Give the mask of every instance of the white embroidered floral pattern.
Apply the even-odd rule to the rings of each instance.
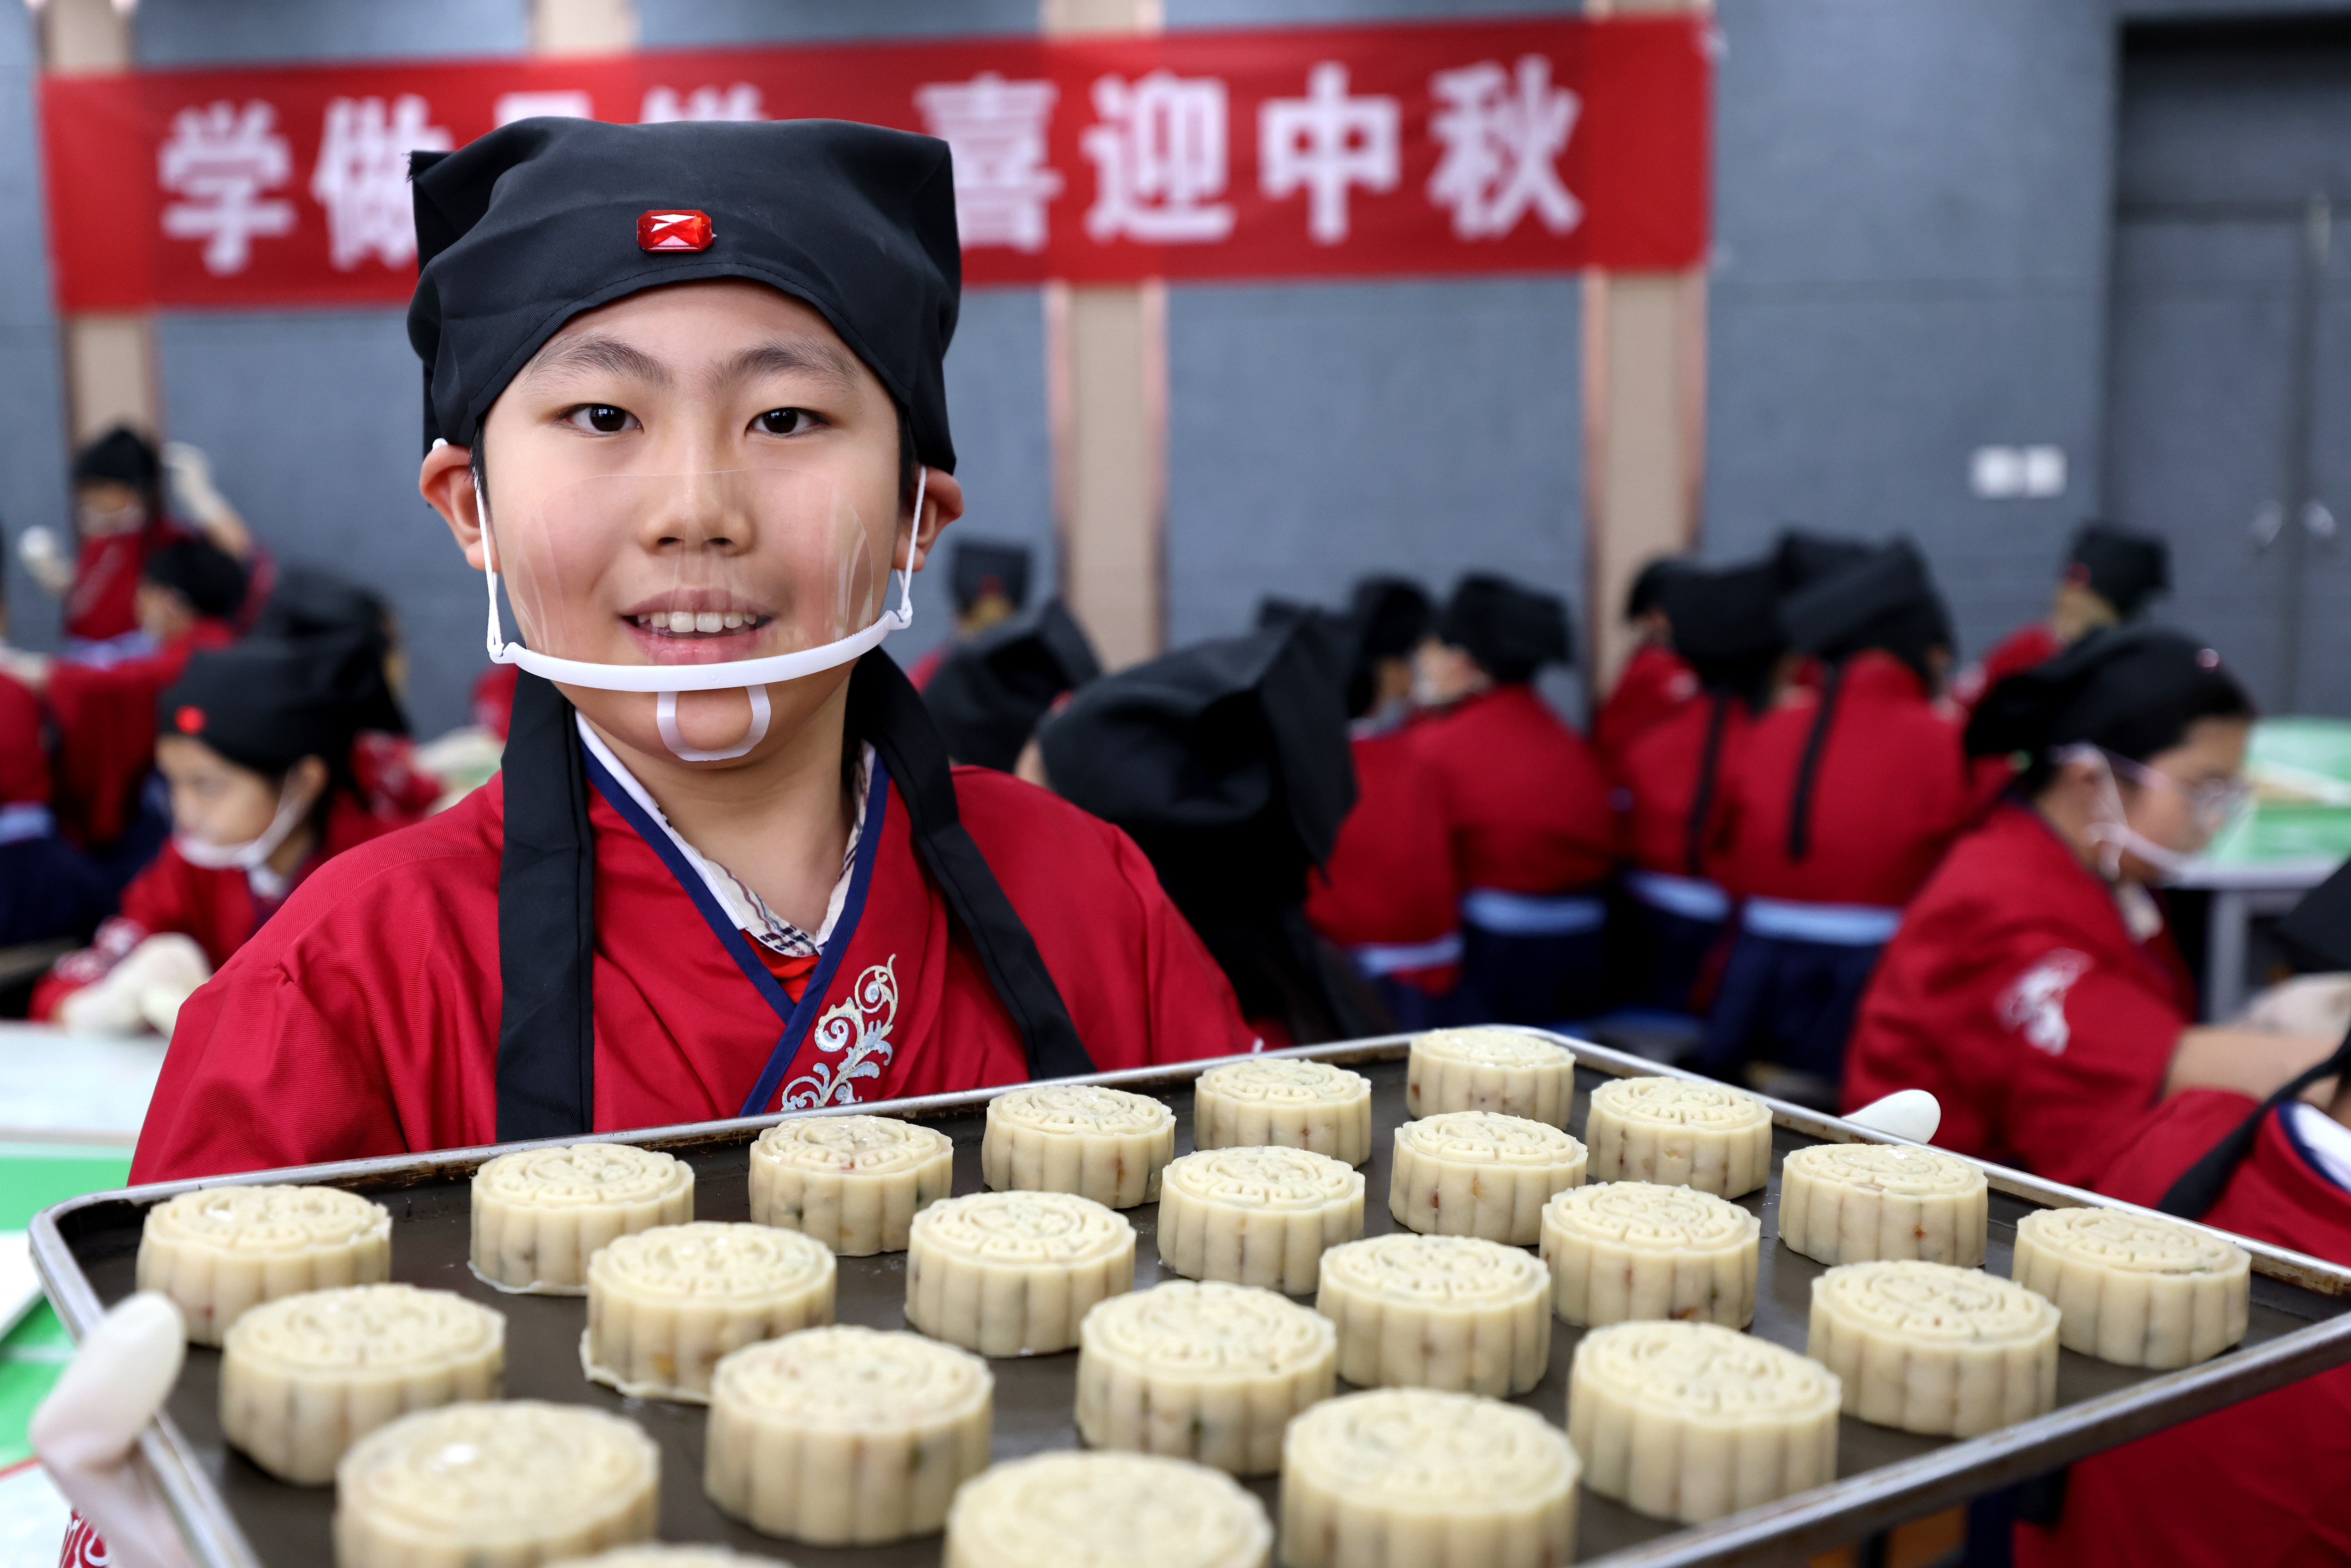
[[[836,1054],[837,1060],[818,1059],[807,1072],[784,1084],[778,1109],[802,1110],[859,1103],[852,1084],[859,1079],[877,1080],[894,1054],[890,1036],[898,1003],[893,956],[862,973],[844,999],[821,1014],[812,1028],[812,1039],[819,1051]]]
[[[2093,966],[2090,957],[2079,952],[2060,947],[2053,951],[2011,986],[1999,1000],[1999,1015],[2002,1023],[2022,1034],[2027,1042],[2053,1056],[2062,1056],[2070,1042],[2070,1026],[2064,1011],[2068,990]]]

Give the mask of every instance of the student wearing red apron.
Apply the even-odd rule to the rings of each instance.
[[[1343,950],[1376,991],[1398,1029],[1417,1030],[1439,1025],[1459,973],[1462,946],[1454,866],[1438,787],[1409,733],[1414,652],[1427,633],[1434,609],[1418,586],[1400,579],[1374,577],[1357,585],[1349,628],[1356,652],[1348,690],[1350,749],[1356,784],[1356,803],[1344,818],[1327,862],[1311,874],[1304,913],[1314,932]]]
[[[0,674],[0,948],[67,938],[85,939],[106,915],[112,903],[110,890],[87,857],[59,836],[52,810],[47,719],[36,695],[20,681]]]
[[[355,642],[255,640],[193,656],[183,675],[162,695],[156,743],[158,766],[170,789],[174,832],[161,852],[124,890],[120,913],[101,926],[91,946],[64,957],[35,990],[33,1017],[56,1018],[81,1032],[124,1032],[152,1025],[166,1035],[183,989],[161,1015],[138,994],[141,953],[157,938],[185,938],[200,980],[241,948],[299,884],[332,857],[387,831],[356,796],[345,765],[357,726],[383,694],[371,650]]]
[[[1695,570],[1692,563],[1675,556],[1649,561],[1636,577],[1626,597],[1625,622],[1636,629],[1639,638],[1610,694],[1593,718],[1592,743],[1612,777],[1618,774],[1625,751],[1645,733],[1687,707],[1698,695],[1699,683],[1675,643],[1667,602],[1669,586],[1680,574]]]
[[[1863,1001],[1849,1053],[1842,1101],[1848,1109],[1907,1087],[1931,1090],[1943,1107],[1937,1144],[2065,1184],[2092,1185],[2136,1122],[2164,1095],[2200,1085],[2262,1094],[2329,1051],[2331,1040],[2196,1023],[2193,987],[2174,949],[2155,886],[2202,847],[2244,798],[2240,773],[2253,707],[2210,650],[2176,631],[2145,627],[2092,634],[2051,662],[2003,682],[1979,706],[1966,731],[1970,752],[2028,759],[2012,791],[1954,848],[1907,911]]]
[[[1707,1071],[1732,1077],[1751,1061],[1769,1061],[1815,1081],[1822,1094],[1834,1095],[1855,1006],[1902,910],[1965,822],[1971,805],[1959,729],[1933,700],[1950,643],[1947,616],[1920,556],[1907,542],[1897,542],[1781,601],[1778,618],[1794,650],[1816,659],[1823,673],[1817,691],[1795,689],[1750,732],[1726,807],[1719,875],[1742,903],[1699,1061]]]
[[[2331,1563],[2351,1560],[2351,1369],[2336,1368],[2071,1465],[2014,1532],[2019,1568],[2115,1568],[2156,1561],[2195,1568]],[[2261,1102],[2227,1091],[2194,1089],[2172,1096],[2136,1126],[2095,1183],[2101,1193],[2351,1268],[2351,1047],[2340,1047]],[[2289,915],[2283,933],[2338,969],[2351,967],[2351,872],[2339,871]],[[2301,1097],[2327,1077],[2337,1084],[2325,1108]]]
[[[1499,1021],[1546,1024],[1592,1014],[1603,1000],[1604,883],[1614,860],[1617,828],[1608,779],[1589,745],[1549,707],[1531,683],[1543,665],[1573,659],[1565,601],[1496,577],[1478,575],[1459,583],[1416,660],[1416,702],[1433,711],[1406,732],[1436,781],[1451,840],[1456,880],[1462,891],[1463,972],[1455,1009],[1461,1022]]]
[[[1999,681],[2046,661],[2089,632],[2137,621],[2147,604],[2168,588],[2168,548],[2163,538],[2093,520],[2078,529],[2046,616],[2011,633],[1953,682],[1952,696],[1962,707],[1970,707]]]
[[[1631,995],[1645,1006],[1676,1011],[1704,1010],[1696,993],[1709,956],[1720,944],[1731,907],[1731,897],[1718,878],[1729,783],[1744,773],[1748,738],[1760,717],[1770,710],[1784,672],[1786,640],[1777,619],[1778,576],[1769,561],[1756,565],[1677,573],[1665,590],[1665,608],[1675,627],[1675,647],[1695,673],[1702,697],[1639,737],[1623,754],[1618,778],[1626,797],[1625,889],[1631,900],[1634,940],[1627,944]]]
[[[627,126],[541,118],[504,126],[454,153],[413,156],[422,273],[408,324],[429,388],[422,487],[486,582],[494,658],[523,666],[501,775],[449,810],[338,857],[308,880],[184,1009],[133,1165],[139,1180],[852,1103],[1228,1053],[1252,1046],[1228,986],[1124,834],[1032,787],[991,770],[953,770],[918,696],[879,643],[911,622],[911,574],[961,508],[942,369],[959,300],[953,172],[944,142],[831,120]],[[496,609],[503,582],[520,642]]]
[[[136,597],[140,624],[152,651],[99,664],[18,653],[0,655],[0,668],[39,692],[56,723],[55,805],[63,835],[96,857],[118,889],[152,858],[168,831],[167,810],[145,798],[153,764],[156,696],[182,674],[192,653],[227,646],[236,636],[231,622],[246,595],[246,574],[234,559],[201,539],[174,538],[146,558]]]

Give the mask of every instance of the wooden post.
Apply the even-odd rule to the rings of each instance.
[[[160,429],[160,399],[156,373],[152,312],[66,315],[60,319],[69,439],[78,446],[120,423],[152,434]],[[46,70],[60,75],[110,73],[130,69],[132,62],[131,16],[110,0],[47,0],[41,12],[40,35]]]
[[[1583,345],[1587,558],[1586,639],[1595,703],[1610,689],[1633,643],[1621,612],[1625,594],[1642,566],[1653,557],[1695,548],[1703,495],[1707,273],[1702,265],[1679,272],[1589,272],[1584,279]],[[1702,0],[1586,0],[1589,16],[1710,8]]]
[[[541,56],[579,56],[624,52],[635,47],[640,33],[633,0],[531,0],[529,33],[530,53]]]
[[[1092,638],[1106,668],[1116,669],[1161,652],[1165,637],[1164,539],[1166,407],[1165,286],[1156,279],[1132,286],[1047,286],[1044,297],[1050,428],[1053,456],[1062,594]],[[1163,23],[1158,0],[1042,0],[1040,20],[1047,35],[1156,32]]]

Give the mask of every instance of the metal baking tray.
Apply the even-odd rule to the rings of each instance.
[[[2061,1351],[2058,1408],[2051,1415],[1965,1442],[1917,1437],[1844,1418],[1837,1482],[1701,1527],[1677,1529],[1587,1492],[1581,1498],[1579,1561],[1639,1568],[1794,1560],[2351,1360],[2351,1271],[2252,1242],[2255,1268],[2250,1330],[2241,1346],[2194,1369],[2152,1375]],[[584,1301],[495,1293],[467,1270],[470,1172],[501,1148],[477,1148],[139,1187],[69,1200],[35,1218],[32,1250],[58,1313],[77,1337],[130,1290],[144,1208],[188,1187],[271,1181],[319,1182],[369,1194],[394,1215],[393,1279],[483,1301],[508,1316],[507,1396],[590,1404],[636,1419],[663,1448],[662,1535],[672,1541],[721,1541],[811,1568],[931,1568],[941,1560],[938,1536],[878,1548],[829,1549],[770,1541],[720,1516],[702,1492],[704,1407],[623,1397],[582,1377],[578,1359]],[[192,1346],[183,1377],[141,1448],[199,1562],[210,1568],[313,1568],[331,1562],[332,1490],[277,1483],[224,1443],[217,1417],[219,1354]],[[996,1361],[996,1458],[1079,1446],[1072,1416],[1076,1354]],[[747,1219],[747,1145],[774,1117],[644,1130],[609,1139],[671,1150],[696,1168],[698,1218]],[[1367,1233],[1394,1230],[1386,1206],[1392,1129],[1402,1123],[1407,1037],[1398,1036],[1286,1052],[1354,1066],[1374,1084],[1375,1152],[1365,1168]],[[1754,1333],[1801,1352],[1806,1340],[1811,1281],[1823,1267],[1777,1244],[1777,1168],[1769,1189],[1742,1199],[1765,1227]],[[928,1122],[955,1139],[956,1193],[977,1191],[986,1091],[853,1107]],[[1987,1166],[1992,1190],[1988,1270],[2007,1273],[2017,1219],[2033,1208],[2105,1203],[2091,1194]],[[903,1328],[904,1256],[840,1260],[838,1320]],[[1192,1148],[1190,1082],[1213,1061],[1100,1075],[1092,1080],[1159,1096],[1177,1113],[1177,1153]],[[1787,1103],[1771,1101],[1778,1155],[1820,1142],[1899,1142]],[[1667,1071],[1640,1058],[1562,1037],[1580,1061],[1572,1132],[1582,1132],[1590,1090],[1604,1079]],[[1556,1320],[1549,1375],[1520,1402],[1563,1426],[1567,1370],[1580,1331]],[[1155,1204],[1126,1211],[1139,1233],[1136,1288],[1158,1282]],[[1272,1508],[1277,1482],[1267,1477],[1249,1484]]]

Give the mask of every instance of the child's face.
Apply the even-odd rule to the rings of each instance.
[[[201,741],[187,736],[159,736],[156,747],[157,765],[169,783],[174,830],[204,843],[223,847],[248,842],[262,836],[269,828],[280,804],[280,784],[260,773],[228,761]]]
[[[134,532],[147,522],[145,500],[137,488],[114,481],[100,480],[82,483],[76,486],[78,535],[85,539]]]
[[[482,428],[491,544],[527,643],[555,657],[624,665],[729,662],[816,646],[867,627],[883,611],[890,567],[905,565],[914,544],[900,512],[898,416],[887,391],[814,309],[761,284],[719,279],[647,290],[575,319],[547,344],[493,404]],[[689,745],[719,749],[743,735],[749,707],[739,691],[682,694],[678,727]],[[593,721],[643,750],[661,751],[653,695],[564,688]],[[770,688],[775,732],[792,732],[847,679],[847,666]]]

